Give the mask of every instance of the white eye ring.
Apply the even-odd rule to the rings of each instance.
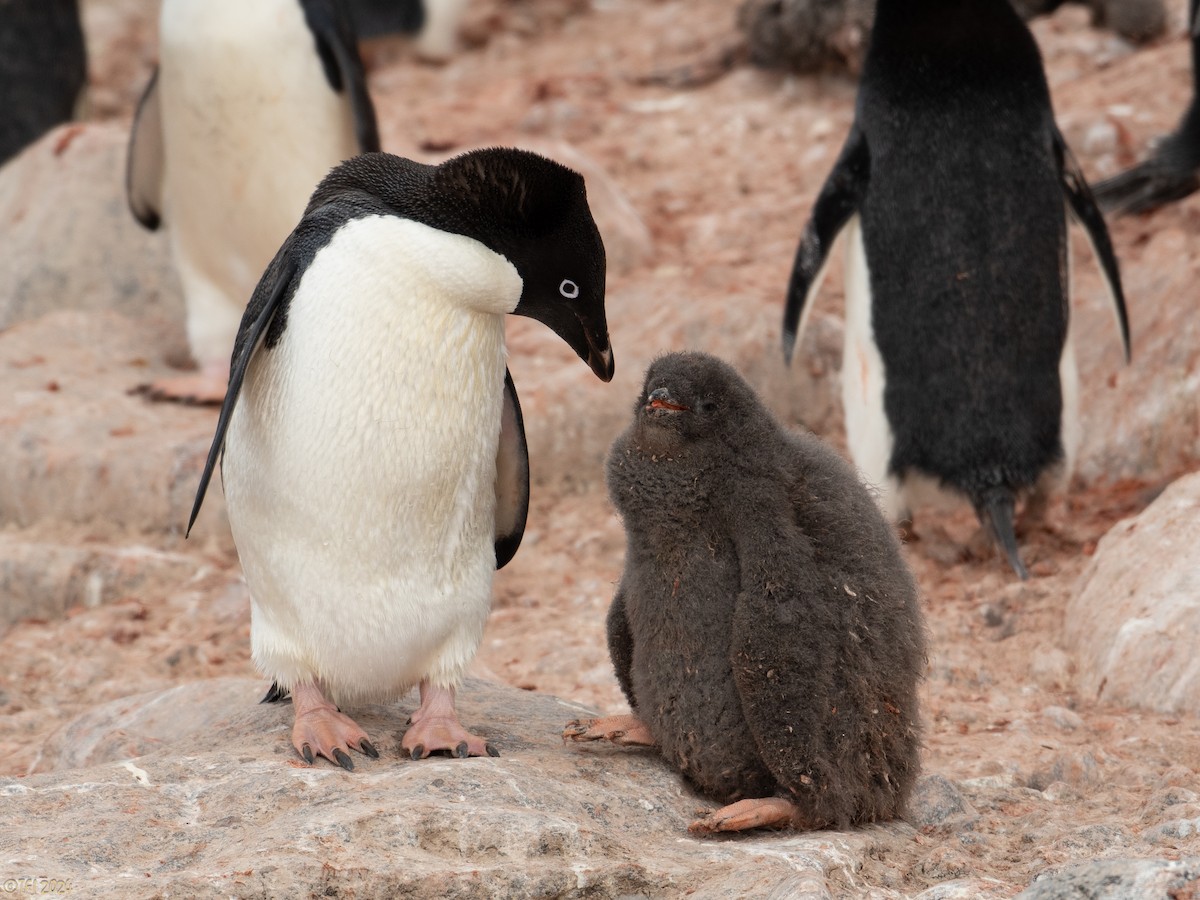
[[[564,279],[559,286],[559,291],[562,296],[567,299],[576,299],[579,295],[579,288],[576,283],[569,279]]]

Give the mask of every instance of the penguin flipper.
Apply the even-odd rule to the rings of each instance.
[[[607,641],[610,656],[618,682],[631,708],[636,712],[637,707],[632,687],[631,671],[633,654],[633,641],[625,610],[625,593],[623,584],[619,584],[615,593],[606,619]]]
[[[126,163],[126,192],[127,202],[134,217],[148,230],[156,230],[161,222],[164,162],[162,120],[158,86],[159,70],[156,66],[139,102],[131,130]]]
[[[522,415],[514,382],[506,367],[504,400],[497,460],[495,489],[496,493],[495,538],[496,568],[501,569],[512,559],[520,545],[526,524],[529,504],[529,468],[528,449]]]
[[[1059,131],[1052,123],[1054,146],[1064,193],[1075,219],[1083,225],[1090,244],[1105,277],[1121,337],[1127,363],[1131,356],[1128,318],[1118,265],[1106,224],[1082,171]]]
[[[869,182],[869,152],[865,136],[855,122],[848,135],[840,155],[818,196],[797,250],[789,283],[783,322],[783,349],[785,360],[789,365],[796,344],[803,333],[811,307],[811,301],[823,280],[830,250],[839,233],[860,206]]]
[[[290,239],[273,261],[260,281],[243,317],[235,343],[227,391],[220,411],[214,436],[205,464],[185,533],[185,538],[189,535],[200,510],[219,457],[222,451],[226,434],[250,360],[263,341],[267,330],[286,297],[290,294],[298,267],[289,252]],[[258,299],[265,295],[265,302]]]
[[[358,52],[354,25],[346,5],[328,0],[300,0],[307,23],[314,37],[327,79],[332,89],[337,92],[346,91],[352,110],[360,153],[377,152],[381,147],[374,107],[367,87],[365,70]]]

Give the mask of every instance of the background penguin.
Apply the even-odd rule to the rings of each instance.
[[[614,443],[607,462],[608,492],[624,523],[627,540],[625,568],[608,616],[609,645],[617,677],[635,715],[568,724],[565,738],[652,744],[702,792],[728,806],[692,824],[693,832],[730,831],[759,826],[838,827],[900,815],[918,772],[919,728],[917,685],[925,666],[924,633],[915,585],[890,527],[852,468],[813,436],[790,434],[779,426],[742,378],[728,365],[706,354],[682,353],[662,357],[650,366],[629,428]]]
[[[556,331],[605,382],[614,374],[604,310],[604,247],[589,210],[581,175],[526,151],[495,149],[470,152],[433,168],[386,154],[365,154],[340,165],[319,185],[300,223],[278,252],[252,297],[237,337],[229,386],[188,529],[194,522],[218,456],[224,446],[223,476],[229,520],[252,597],[252,643],[255,662],[275,682],[269,700],[292,691],[296,717],[292,743],[308,762],[318,754],[350,768],[349,748],[376,755],[364,731],[332,705],[394,699],[419,683],[422,702],[401,745],[415,759],[440,749],[462,756],[494,752],[458,723],[453,694],[478,646],[489,610],[493,570],[513,557],[523,533],[528,500],[528,461],[519,404],[505,365],[504,314],[535,317]]]
[[[0,4],[0,165],[54,126],[75,117],[86,83],[86,51],[77,0],[6,0]]]
[[[1056,126],[1035,39],[1006,0],[880,0],[857,102],[855,121],[799,244],[789,287],[783,325],[784,355],[789,362],[836,235],[846,228],[846,317],[842,385],[849,449],[867,481],[880,488],[884,511],[895,520],[907,516],[926,483],[968,497],[1022,579],[1028,575],[1018,555],[1013,526],[1014,498],[1054,472],[1068,473],[1077,440],[1077,378],[1068,331],[1069,278],[1066,205],[1084,225],[1107,278],[1128,358],[1128,328],[1118,269],[1106,228],[1081,172]]]
[[[357,35],[363,39],[396,33],[414,36],[417,53],[427,60],[440,61],[448,59],[456,48],[458,27],[470,0],[349,0]]]
[[[128,199],[134,215],[149,229],[166,220],[186,302],[188,340],[200,370],[199,374],[158,381],[151,386],[152,397],[220,403],[228,376],[228,361],[242,313],[259,277],[302,213],[312,191],[333,166],[356,153],[380,149],[377,128],[349,15],[340,0],[164,0],[160,22],[161,62],[142,99],[132,131],[128,164]]]
[[[1162,139],[1149,158],[1133,168],[1097,185],[1095,192],[1098,202],[1106,209],[1125,214],[1147,212],[1190,195],[1200,188],[1200,0],[1190,0],[1189,14],[1193,85],[1192,100],[1175,131]]]

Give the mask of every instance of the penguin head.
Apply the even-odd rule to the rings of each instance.
[[[475,150],[452,159],[435,168],[433,179],[438,192],[460,200],[465,218],[461,232],[477,239],[509,260],[522,278],[523,290],[514,313],[536,319],[554,330],[606,383],[613,377],[614,363],[605,316],[605,249],[588,206],[583,177],[567,167],[529,151],[507,148]]]
[[[635,408],[635,416],[642,433],[660,448],[679,448],[688,444],[703,444],[735,450],[748,446],[762,430],[773,426],[773,420],[752,389],[730,365],[708,354],[684,352],[665,355],[654,361],[648,369],[641,394]]]

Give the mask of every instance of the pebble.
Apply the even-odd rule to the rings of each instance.
[[[1082,717],[1073,711],[1061,706],[1048,706],[1042,710],[1042,717],[1056,727],[1063,731],[1074,731],[1082,727],[1084,723]]]
[[[955,784],[943,776],[934,774],[920,778],[909,804],[910,820],[917,828],[930,829],[952,825],[961,827],[978,819],[978,813]]]

